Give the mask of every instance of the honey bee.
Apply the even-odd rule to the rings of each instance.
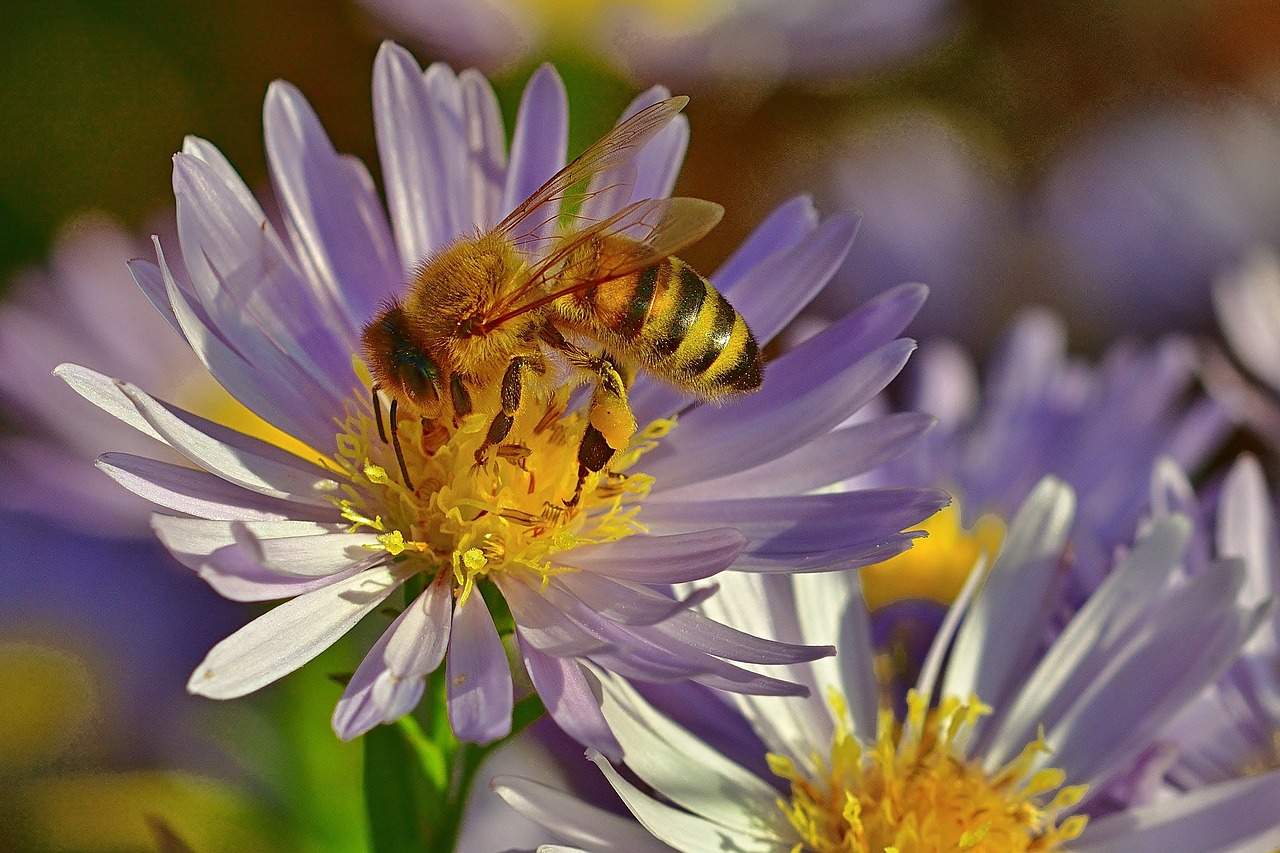
[[[566,506],[576,505],[587,473],[601,471],[629,441],[637,426],[628,404],[625,378],[640,368],[700,398],[712,400],[753,391],[762,383],[762,361],[758,344],[741,316],[705,279],[673,254],[708,233],[724,213],[719,204],[691,198],[646,199],[632,202],[603,220],[574,224],[542,237],[560,217],[565,201],[602,192],[630,191],[633,158],[688,102],[677,96],[652,105],[622,122],[544,184],[491,231],[457,241],[420,264],[404,299],[390,302],[363,330],[363,348],[375,382],[373,393],[382,431],[379,390],[389,394],[391,437],[406,485],[412,488],[399,441],[396,413],[402,408],[428,422],[471,414],[474,400],[496,398],[494,414],[475,461],[483,466],[492,448],[501,452],[518,414],[534,398],[550,396],[554,365],[592,384],[586,428],[578,449],[578,485]]]

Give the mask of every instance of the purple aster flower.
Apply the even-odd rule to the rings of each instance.
[[[1230,419],[1219,404],[1195,392],[1199,353],[1189,341],[1171,337],[1149,348],[1125,342],[1114,345],[1096,365],[1067,355],[1063,326],[1048,313],[1033,311],[1021,314],[988,365],[984,383],[963,350],[947,341],[928,342],[913,362],[908,384],[908,404],[938,417],[940,424],[912,449],[860,481],[864,484],[935,485],[950,491],[956,501],[928,525],[932,536],[921,547],[869,570],[867,599],[874,607],[886,598],[879,587],[891,582],[899,589],[912,578],[919,578],[924,597],[946,605],[958,591],[978,552],[993,552],[1011,515],[1043,477],[1052,475],[1068,483],[1079,496],[1071,543],[1083,558],[1075,562],[1067,600],[1078,602],[1101,582],[1107,555],[1130,540],[1150,504],[1149,479],[1158,460],[1166,456],[1187,471],[1199,471],[1229,435]]]
[[[924,297],[918,286],[889,293],[768,366],[761,391],[720,405],[695,406],[680,392],[640,375],[627,395],[642,428],[604,471],[580,477],[576,451],[587,426],[583,400],[559,389],[487,464],[476,463],[491,415],[477,410],[454,426],[403,421],[397,442],[384,440],[370,399],[371,379],[360,357],[362,327],[393,297],[402,294],[415,267],[461,238],[492,227],[564,165],[568,108],[563,85],[550,66],[537,71],[526,88],[507,155],[495,96],[483,76],[434,64],[424,72],[406,51],[387,43],[377,58],[372,93],[390,222],[364,165],[336,153],[304,97],[287,83],[272,84],[264,106],[267,155],[285,227],[277,230],[216,147],[190,138],[174,162],[178,246],[157,245],[157,261],[132,264],[137,281],[230,395],[297,442],[288,450],[204,419],[126,382],[71,364],[58,371],[83,396],[189,460],[198,470],[134,454],[107,453],[99,464],[126,487],[177,514],[157,513],[152,525],[171,552],[227,597],[248,601],[290,599],[215,646],[190,679],[189,690],[215,698],[243,696],[298,668],[402,590],[404,606],[352,676],[334,714],[335,730],[348,739],[414,708],[430,672],[446,666],[449,716],[457,737],[486,743],[508,734],[515,691],[507,653],[517,656],[551,715],[577,738],[617,756],[582,660],[643,680],[689,680],[732,691],[792,694],[804,688],[746,667],[811,659],[828,650],[755,638],[691,610],[714,586],[677,600],[669,585],[703,580],[730,566],[748,572],[823,571],[864,565],[907,549],[916,532],[900,533],[939,508],[946,496],[929,488],[817,492],[900,450],[930,424],[926,416],[846,424],[900,370],[914,343],[897,337]],[[820,224],[806,199],[781,206],[711,278],[765,344],[825,285],[853,239],[854,221],[839,215]],[[628,165],[582,203],[577,216],[603,221],[633,200],[667,196],[684,152],[688,124],[678,116],[654,131]],[[519,244],[531,264],[556,241],[539,237]],[[630,115],[667,97],[655,87],[632,103]]]
[[[0,442],[7,484],[2,491],[7,507],[47,516],[68,527],[114,537],[149,537],[151,505],[88,467],[106,449],[132,453],[159,452],[166,462],[186,464],[179,452],[156,448],[155,442],[125,424],[105,418],[52,375],[53,368],[67,359],[90,364],[113,376],[129,376],[155,392],[209,418],[277,442],[285,438],[243,408],[219,386],[183,339],[175,335],[130,276],[127,261],[145,253],[145,247],[114,223],[100,216],[84,216],[67,225],[58,239],[46,269],[32,270],[16,278],[0,311],[0,394],[23,431]]]
[[[1212,101],[1171,100],[1125,111],[1070,143],[1050,169],[1035,204],[1037,234],[1051,251],[1062,293],[1070,298],[1073,310],[1090,330],[1203,328],[1210,315],[1210,289],[1214,276],[1260,242],[1274,243],[1280,236],[1280,127],[1268,110],[1239,99]]]
[[[840,146],[827,167],[827,199],[839,209],[850,207],[864,214],[857,241],[831,285],[815,300],[814,309],[828,317],[839,316],[861,301],[907,281],[927,282],[931,297],[911,328],[921,339],[944,333],[973,346],[988,346],[1000,319],[1008,316],[1011,298],[1028,299],[1025,280],[1016,289],[993,286],[1006,277],[1016,236],[1015,198],[1010,178],[992,156],[941,115],[907,110],[861,131]]]
[[[1245,645],[1239,659],[1165,731],[1163,786],[1145,793],[1159,803],[1169,798],[1169,792],[1196,792],[1220,783],[1267,774],[1280,776],[1280,616],[1273,614]],[[1197,529],[1198,546],[1189,553],[1187,571],[1191,578],[1204,573],[1212,558],[1240,560],[1246,573],[1238,597],[1242,605],[1253,606],[1280,596],[1280,543],[1277,539],[1276,509],[1256,459],[1246,455],[1235,462],[1218,489],[1197,500],[1187,480],[1175,466],[1164,466],[1154,483],[1156,518],[1175,512],[1192,512],[1202,517]],[[1280,843],[1280,817],[1266,843],[1268,851]]]
[[[604,713],[626,752],[625,774],[597,753],[588,752],[639,822],[608,814],[529,779],[500,779],[499,790],[516,808],[547,825],[563,842],[589,851],[704,851],[1070,850],[1074,853],[1168,849],[1194,853],[1233,849],[1256,851],[1275,828],[1280,772],[1210,787],[1164,804],[1090,819],[1082,810],[1228,665],[1271,611],[1274,601],[1247,607],[1237,597],[1246,574],[1239,560],[1216,561],[1187,583],[1178,577],[1192,529],[1188,518],[1172,514],[1155,522],[1115,564],[1106,581],[1044,652],[1039,641],[1051,627],[1052,610],[1076,505],[1070,488],[1051,478],[1036,488],[1020,510],[989,570],[978,568],[947,616],[901,718],[879,705],[869,621],[857,574],[735,577],[705,606],[745,630],[803,642],[835,641],[837,657],[792,667],[794,676],[813,688],[808,698],[734,696],[734,700],[766,745],[770,775],[753,773],[653,710],[622,678],[602,673]]]
[[[756,0],[715,0],[674,4],[663,0],[600,0],[575,5],[570,12],[563,4],[530,0],[484,0],[429,6],[407,0],[364,0],[364,5],[396,27],[427,44],[435,54],[497,72],[556,44],[584,48],[642,80],[664,79],[689,84],[751,82],[756,85],[792,79],[819,79],[862,71],[912,57],[931,47],[955,28],[957,14],[950,0],[800,0],[785,4]]]

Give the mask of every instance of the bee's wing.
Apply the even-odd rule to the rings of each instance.
[[[724,211],[719,204],[701,199],[679,197],[636,201],[608,218],[562,236],[549,253],[525,271],[519,282],[497,308],[495,317],[486,321],[484,325],[495,326],[522,313],[542,307],[560,297],[646,268],[706,235],[720,220]],[[593,253],[584,253],[579,259],[570,259],[577,250],[599,236],[620,235],[629,238],[625,250],[614,251],[605,259]],[[552,278],[571,283],[559,288],[547,288],[546,283]],[[525,303],[527,296],[538,291],[545,291],[538,298]]]
[[[616,126],[528,197],[494,228],[495,232],[519,244],[528,238],[537,239],[546,225],[559,218],[564,200],[573,197],[585,197],[592,178],[603,172],[626,164],[664,127],[681,111],[688,101],[688,97],[678,96],[653,104]],[[594,188],[594,192],[613,188]]]

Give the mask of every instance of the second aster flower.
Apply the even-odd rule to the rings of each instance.
[[[405,604],[350,679],[333,719],[338,735],[350,738],[414,709],[430,673],[445,665],[450,723],[459,738],[488,743],[509,733],[515,691],[507,650],[518,657],[550,714],[575,737],[615,756],[621,751],[601,716],[584,660],[642,681],[687,679],[736,692],[791,694],[804,688],[736,664],[792,664],[829,651],[760,639],[728,628],[691,610],[714,586],[677,600],[670,585],[706,579],[726,568],[758,572],[820,571],[865,566],[910,547],[912,526],[946,502],[934,489],[883,489],[817,494],[891,456],[929,425],[922,414],[848,423],[899,370],[915,344],[897,337],[924,298],[921,287],[894,290],[768,366],[762,390],[719,406],[695,405],[677,390],[640,375],[627,393],[641,429],[605,470],[583,481],[576,453],[588,411],[567,389],[538,404],[546,412],[521,431],[518,452],[476,463],[493,412],[478,411],[440,429],[409,423],[397,451],[380,435],[360,346],[362,326],[403,289],[417,267],[458,240],[490,229],[564,165],[568,110],[563,84],[548,66],[533,76],[523,96],[508,157],[496,100],[485,78],[436,64],[423,71],[406,51],[387,44],[375,64],[374,107],[390,222],[363,165],[336,153],[305,99],[286,83],[272,85],[265,106],[266,149],[285,227],[276,228],[222,155],[210,143],[191,138],[174,162],[180,252],[158,245],[158,263],[135,262],[135,278],[222,385],[247,407],[311,450],[295,453],[208,422],[129,384],[74,365],[59,368],[64,379],[99,406],[181,453],[200,470],[130,455],[108,454],[101,465],[125,486],[178,515],[156,514],[153,525],[167,548],[227,597],[248,601],[289,599],[217,645],[191,677],[190,690],[219,699],[245,695],[300,667],[400,591]],[[853,240],[854,220],[837,216],[819,224],[807,200],[782,205],[710,279],[766,344],[826,282]],[[676,116],[638,152],[622,189],[595,193],[574,213],[602,222],[638,200],[668,196],[687,141],[687,121]],[[535,235],[521,246],[532,264],[545,257],[556,237]],[[638,97],[631,115],[667,96],[656,88]]]

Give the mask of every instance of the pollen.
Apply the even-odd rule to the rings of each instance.
[[[991,773],[963,752],[977,722],[991,710],[974,698],[966,702],[951,697],[932,709],[914,690],[908,698],[906,720],[899,723],[891,711],[882,711],[877,741],[869,746],[856,739],[844,723],[837,727],[828,759],[811,758],[812,768],[803,770],[785,756],[769,755],[771,770],[790,783],[791,799],[780,799],[778,804],[801,839],[792,853],[941,853],[960,850],[975,853],[1018,853],[1022,851],[1060,851],[1085,828],[1086,816],[1070,816],[1058,823],[1059,816],[1080,801],[1086,786],[1063,787],[1064,773],[1055,769],[1037,769],[1038,758],[1049,750],[1041,737],[1027,745],[1018,757]],[[841,696],[830,698],[840,720],[848,718]]]
[[[962,527],[960,502],[955,499],[918,526],[928,533],[927,537],[916,540],[910,549],[881,563],[862,569],[862,580],[868,608],[873,611],[896,601],[908,599],[923,599],[947,605],[958,595],[975,563],[982,554],[994,555],[999,549],[1005,534],[1005,523],[994,514],[985,514],[979,517],[970,530]]]
[[[369,396],[353,395],[337,436],[337,452],[331,462],[345,475],[334,500],[352,530],[376,533],[376,543],[366,547],[384,552],[390,560],[416,568],[429,581],[443,571],[452,575],[456,595],[465,599],[479,582],[519,572],[545,583],[552,574],[570,570],[553,563],[554,554],[584,545],[613,541],[645,529],[636,517],[653,479],[629,469],[672,426],[663,420],[638,433],[604,470],[587,475],[579,500],[573,501],[579,477],[578,449],[588,421],[582,411],[567,411],[570,389],[561,389],[554,398],[518,417],[506,444],[490,449],[483,462],[476,459],[493,416],[479,411],[451,424],[430,423],[402,415],[397,427],[408,481],[403,476],[393,448],[381,438]]]

